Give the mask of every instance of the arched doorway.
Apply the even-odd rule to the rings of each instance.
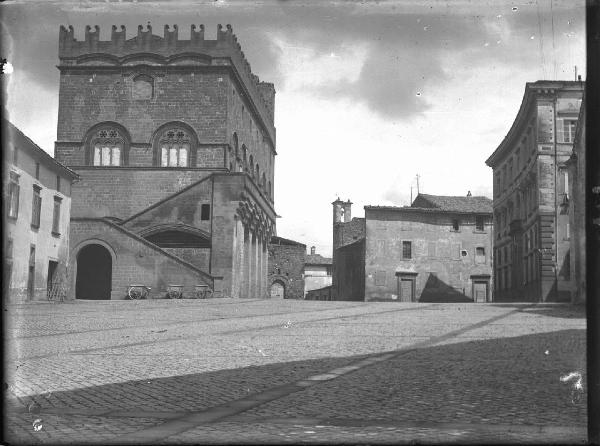
[[[270,293],[270,297],[276,299],[284,299],[285,297],[285,287],[283,283],[279,281],[276,281],[272,283]]]
[[[91,244],[82,248],[77,255],[76,294],[76,299],[111,300],[112,271],[112,260],[110,252],[103,246],[99,244]]]

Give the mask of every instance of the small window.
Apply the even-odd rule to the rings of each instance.
[[[9,238],[8,237],[5,253],[5,258],[8,260],[12,260],[13,256],[13,239]]]
[[[453,231],[459,231],[460,226],[459,225],[459,220],[457,219],[453,219],[452,223],[452,227]]]
[[[9,192],[8,209],[7,213],[9,218],[14,218],[15,220],[18,216],[20,187],[18,182],[19,180],[19,176],[13,172],[10,172],[10,181],[8,186]]]
[[[60,236],[60,218],[61,206],[62,198],[58,197],[54,197],[53,219],[52,234],[56,236]]]
[[[464,250],[459,251],[461,252],[461,256],[464,257],[466,257],[468,255],[468,251],[463,249]]]
[[[37,161],[35,164],[35,177],[38,181],[40,177],[40,165]]]
[[[403,241],[402,244],[402,258],[405,259],[411,259],[412,257],[412,245],[411,241]]]
[[[485,263],[485,248],[483,247],[476,247],[475,258],[475,263]]]
[[[476,216],[476,230],[479,231],[484,231],[484,217],[482,216]]]
[[[208,204],[202,204],[201,207],[201,220],[204,221],[209,220],[210,218],[210,205]]]
[[[41,195],[41,187],[33,185],[33,189],[32,212],[31,226],[38,229],[40,225],[41,209],[42,200]]]
[[[577,122],[576,120],[569,120],[565,119],[563,122],[563,142],[567,143],[574,142],[576,128]]]

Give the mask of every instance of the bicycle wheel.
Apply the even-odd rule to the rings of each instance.
[[[135,287],[131,287],[128,292],[130,299],[135,300],[139,299],[140,298],[142,294],[140,290]]]

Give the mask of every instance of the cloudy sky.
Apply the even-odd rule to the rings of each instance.
[[[317,247],[317,252],[331,255],[331,202],[337,197],[353,201],[353,216],[363,217],[363,205],[409,205],[411,186],[415,192],[418,173],[421,192],[444,195],[492,195],[491,170],[483,163],[505,136],[518,111],[526,82],[547,79],[574,80],[574,65],[585,80],[585,1],[565,0],[475,0],[323,1],[143,1],[82,1],[5,2],[0,6],[3,54],[15,68],[9,76],[7,104],[9,119],[51,155],[56,136],[58,99],[58,26],[73,25],[77,39],[83,39],[85,24],[101,25],[101,40],[109,40],[111,24],[127,25],[127,39],[135,35],[138,24],[152,23],[155,33],[162,36],[163,24],[179,24],[179,39],[188,39],[191,23],[206,25],[206,38],[215,39],[217,23],[231,24],[256,75],[276,85],[277,150],[275,188],[278,234]]]

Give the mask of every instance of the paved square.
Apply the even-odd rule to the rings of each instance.
[[[6,440],[14,444],[67,443],[151,443],[414,442],[584,442],[586,438],[585,314],[582,308],[556,305],[490,304],[424,304],[212,299],[90,302],[6,306],[5,350],[7,355]]]

